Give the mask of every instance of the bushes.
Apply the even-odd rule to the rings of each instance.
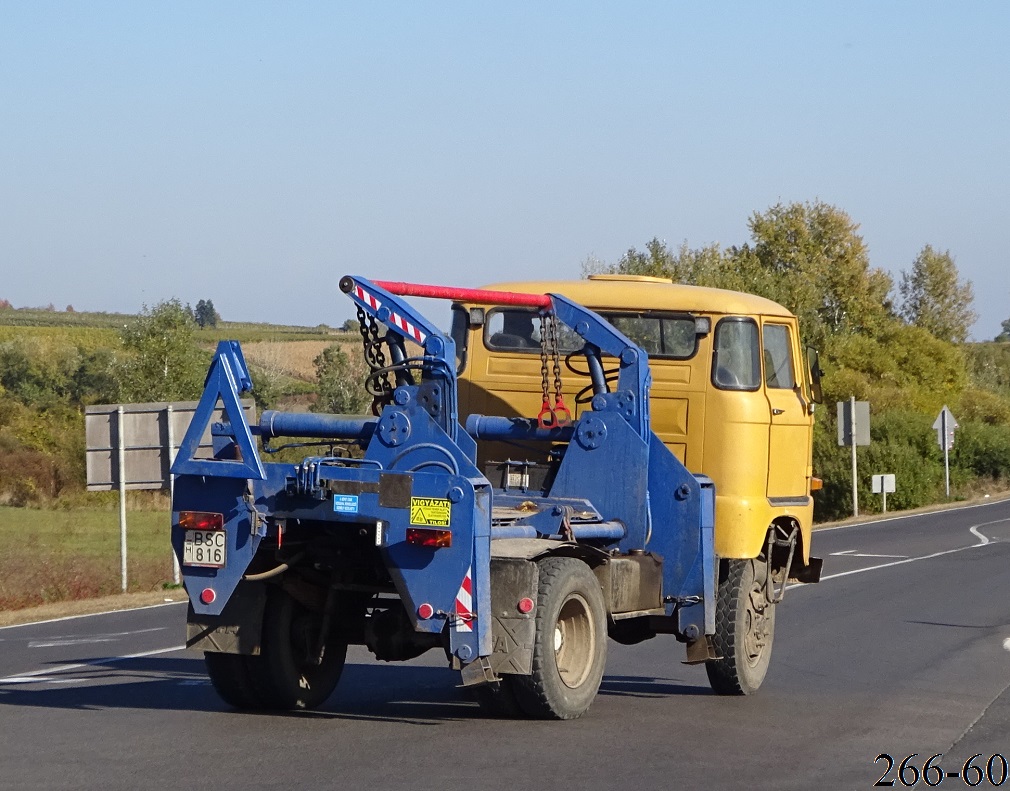
[[[56,405],[44,411],[26,406],[9,397],[0,397],[0,504],[23,506],[58,498],[69,489],[79,489],[84,487],[84,420],[79,411],[65,405]]]

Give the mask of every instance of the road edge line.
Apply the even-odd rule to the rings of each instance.
[[[0,631],[11,629],[62,622],[76,619],[121,613],[134,612],[183,604],[188,604],[188,598],[177,601],[166,602],[138,607],[125,608],[109,610],[95,613],[86,613],[23,623],[0,626]]]

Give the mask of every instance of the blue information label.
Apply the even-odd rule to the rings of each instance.
[[[334,495],[333,504],[333,511],[339,513],[358,514],[358,496],[354,495],[339,495]]]

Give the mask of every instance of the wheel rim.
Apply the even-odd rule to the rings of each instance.
[[[769,644],[769,628],[770,624],[769,611],[771,606],[768,602],[765,593],[764,583],[755,579],[752,585],[745,610],[746,626],[744,638],[744,647],[746,654],[746,661],[752,668],[761,662],[763,654]]]
[[[556,664],[562,682],[570,688],[574,689],[584,684],[591,674],[597,636],[589,604],[581,595],[572,594],[565,601],[560,610],[554,633],[554,645]]]

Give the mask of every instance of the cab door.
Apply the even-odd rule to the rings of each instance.
[[[763,325],[762,340],[764,383],[770,410],[767,496],[773,506],[799,506],[809,504],[808,480],[811,448],[811,418],[797,373],[799,369],[798,346],[795,325],[766,320]]]

